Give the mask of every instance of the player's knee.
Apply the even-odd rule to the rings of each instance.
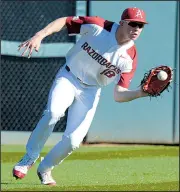
[[[50,125],[56,124],[64,114],[59,113],[52,111],[48,110],[45,112],[46,118],[48,118],[49,124]]]
[[[71,143],[71,146],[73,151],[79,148],[80,144],[75,143]]]
[[[63,136],[65,140],[67,140],[68,143],[70,148],[71,148],[72,152],[73,151],[79,148],[80,144],[80,142],[76,139],[78,138],[74,138],[70,136]]]
[[[69,139],[69,143],[72,150],[73,151],[79,148],[80,144],[79,142],[75,142],[75,140],[70,137]]]

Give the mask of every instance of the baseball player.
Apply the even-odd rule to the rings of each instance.
[[[88,131],[94,116],[100,97],[101,88],[115,81],[114,96],[115,102],[127,102],[139,98],[148,96],[141,88],[136,90],[129,90],[128,88],[133,77],[137,66],[137,51],[134,42],[140,35],[145,24],[147,24],[144,11],[138,8],[126,8],[122,14],[119,24],[104,19],[97,16],[71,16],[60,18],[52,22],[43,29],[35,34],[33,37],[20,45],[18,49],[24,48],[22,55],[23,57],[27,52],[30,59],[33,50],[38,51],[42,41],[45,37],[66,28],[69,35],[81,34],[81,38],[79,40],[66,55],[66,63],[59,71],[56,76],[50,91],[48,99],[47,107],[44,112],[42,117],[31,135],[26,146],[26,153],[22,159],[13,167],[13,176],[20,179],[24,178],[30,168],[36,161],[45,143],[52,132],[54,127],[63,115],[68,107],[67,125],[61,141],[54,146],[41,162],[38,167],[37,172],[39,178],[42,184],[49,185],[55,185],[56,183],[51,174],[52,169],[57,165],[62,163],[64,159],[70,155],[74,150],[78,148]]]

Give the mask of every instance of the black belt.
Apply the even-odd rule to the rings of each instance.
[[[65,69],[69,72],[70,70],[70,68],[66,65]]]
[[[87,84],[82,82],[82,80],[77,77],[76,77],[81,83],[87,86],[90,86]],[[70,69],[66,64],[65,68],[69,73],[70,71]]]

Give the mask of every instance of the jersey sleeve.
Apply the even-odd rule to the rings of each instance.
[[[104,26],[106,22],[107,21],[102,18],[97,16],[78,16],[80,17],[74,16],[75,17],[69,16],[71,17],[67,17],[66,21],[66,25],[68,30],[68,34],[71,35],[81,34],[82,35],[86,33],[91,33],[95,31],[99,27],[104,27]]]
[[[129,88],[131,81],[133,78],[136,70],[137,64],[137,55],[135,52],[135,55],[133,59],[132,68],[130,72],[122,73],[119,81],[118,84],[119,85],[125,88]]]

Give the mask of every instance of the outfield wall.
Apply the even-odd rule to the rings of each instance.
[[[3,9],[2,14],[2,21],[4,29],[2,31],[1,52],[2,56],[1,61],[2,76],[1,129],[1,144],[21,144],[26,143],[28,138],[42,114],[44,108],[46,104],[48,92],[57,70],[64,62],[64,57],[66,53],[73,45],[77,39],[67,37],[64,33],[47,38],[43,43],[40,52],[33,54],[32,59],[20,58],[16,48],[18,44],[31,36],[33,27],[29,32],[23,31],[26,27],[24,21],[26,17],[30,19],[25,8],[21,13],[20,24],[15,23],[13,19],[9,22],[9,17],[17,12],[14,6],[5,5],[11,10]],[[126,103],[116,103],[113,99],[113,91],[114,83],[103,89],[101,99],[94,120],[86,138],[86,142],[145,143],[179,143],[179,85],[173,83],[169,93],[165,92],[162,97],[149,99],[145,98]],[[179,82],[179,30],[177,11],[178,4],[174,1],[169,2],[151,1],[142,2],[138,1],[96,1],[90,1],[89,15],[98,15],[112,21],[119,22],[121,12],[128,7],[139,7],[145,10],[149,24],[145,28],[142,34],[136,43],[139,57],[138,68],[130,88],[137,88],[145,72],[152,67],[163,64],[166,64],[176,69],[175,74],[175,82]],[[57,125],[52,135],[46,144],[49,145],[57,143],[61,138],[66,125],[66,115]],[[45,7],[53,9],[55,14],[45,15],[43,12],[45,8],[41,9],[42,13],[33,25],[38,28],[41,21],[48,22],[45,18],[52,20],[59,15],[58,11],[51,1],[51,6]],[[82,1],[76,1],[76,8],[72,1],[71,9],[68,14],[86,15],[86,3]],[[64,3],[65,12],[61,12],[61,16],[66,16],[66,7]],[[33,10],[33,6],[28,6],[28,9]],[[17,32],[23,35],[13,35]],[[11,36],[8,34],[14,30]],[[19,141],[19,137],[24,138]]]
[[[172,143],[174,142],[179,143],[179,85],[172,83],[173,87],[168,94],[168,92],[163,93],[162,97],[149,99],[149,98],[138,99],[128,103],[116,103],[113,99],[113,89],[114,85],[111,85],[105,88],[102,92],[102,96],[94,121],[88,134],[87,141],[90,142],[114,142],[159,143]],[[176,77],[175,81],[179,83],[179,50],[177,50],[179,42],[178,35],[179,23],[177,13],[178,2],[174,1],[120,1],[111,1],[98,2],[92,1],[90,5],[90,15],[98,15],[104,18],[118,22],[120,18],[120,15],[125,8],[130,7],[138,7],[145,10],[149,24],[145,27],[140,37],[136,43],[138,51],[138,68],[130,88],[137,88],[145,72],[152,67],[163,64],[168,65],[176,69],[175,73]],[[111,10],[110,12],[106,10]]]

